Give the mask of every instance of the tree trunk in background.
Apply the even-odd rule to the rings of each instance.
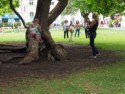
[[[88,17],[89,13],[85,13],[81,12],[81,14],[84,19],[84,21],[86,21]]]

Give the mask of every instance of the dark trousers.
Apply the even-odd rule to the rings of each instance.
[[[96,34],[90,34],[90,45],[92,49],[92,52],[93,56],[97,56],[95,55],[99,53],[95,46],[94,41],[95,37],[96,39]]]
[[[87,29],[85,29],[85,37],[88,38],[89,38],[90,31]]]
[[[67,35],[67,39],[68,37],[68,30],[67,30],[65,31],[64,32],[64,40]]]

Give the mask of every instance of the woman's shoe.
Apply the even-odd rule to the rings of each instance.
[[[91,58],[97,58],[97,56],[91,56]]]
[[[98,55],[100,55],[100,53],[95,54]]]

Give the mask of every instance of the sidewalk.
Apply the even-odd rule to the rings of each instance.
[[[109,27],[98,27],[101,28],[107,29],[118,30],[125,30],[125,27],[111,27],[113,28]]]

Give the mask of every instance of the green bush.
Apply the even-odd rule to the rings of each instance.
[[[109,20],[108,24],[110,28],[111,27],[119,25],[118,24],[118,20]]]
[[[108,26],[111,27],[113,27],[113,20],[109,20],[108,22]]]

